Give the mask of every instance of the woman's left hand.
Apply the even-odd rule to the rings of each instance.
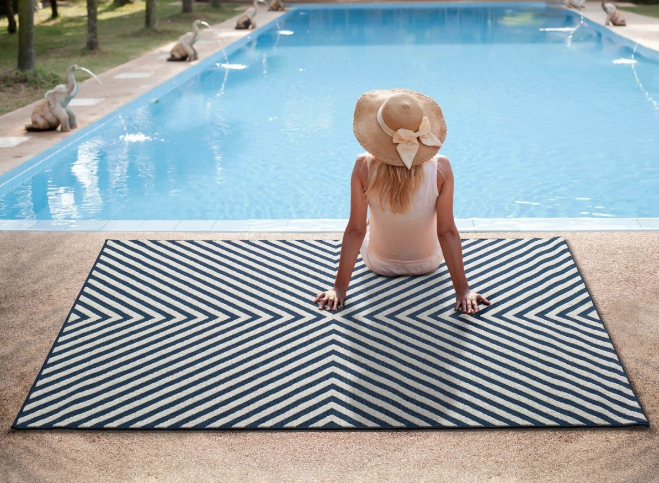
[[[489,306],[490,302],[483,296],[471,290],[466,290],[456,294],[456,304],[454,309],[455,311],[460,310],[464,313],[470,314],[473,313],[478,313],[479,311],[478,303],[480,302],[484,304]]]
[[[314,301],[315,303],[319,303],[319,309],[322,310],[325,306],[327,311],[331,311],[331,310],[335,311],[339,308],[343,308],[346,297],[346,291],[343,289],[335,285],[332,289],[319,293],[316,297]]]

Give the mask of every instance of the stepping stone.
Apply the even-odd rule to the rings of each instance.
[[[14,147],[23,142],[29,139],[28,137],[24,136],[16,136],[14,137],[0,137],[0,148],[10,148]]]
[[[124,73],[114,76],[115,79],[127,79],[146,78],[151,76],[154,74],[151,72],[127,72],[129,73]]]
[[[71,106],[94,106],[98,104],[104,100],[104,98],[75,98],[68,104]]]

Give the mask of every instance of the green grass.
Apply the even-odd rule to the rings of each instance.
[[[157,0],[158,33],[144,29],[145,2],[137,2],[116,8],[111,3],[99,0],[98,21],[100,51],[90,52],[85,49],[86,39],[86,2],[82,0],[59,2],[59,18],[51,20],[49,4],[35,12],[35,72],[23,73],[16,71],[18,34],[8,34],[6,17],[0,19],[0,115],[30,103],[43,97],[45,91],[64,81],[64,72],[69,65],[76,64],[86,67],[97,74],[135,58],[159,46],[175,40],[185,32],[190,31],[193,20],[202,19],[213,25],[240,13],[234,10],[237,4],[224,4],[219,8],[212,8],[209,3],[194,3],[194,14],[181,14],[181,5],[171,5],[172,0]]]
[[[659,18],[659,3],[649,4],[638,4],[634,7],[619,7],[618,6],[619,10],[631,12],[642,15]]]

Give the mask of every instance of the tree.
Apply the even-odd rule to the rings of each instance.
[[[182,11],[184,13],[193,13],[193,0],[183,0],[182,2],[183,6]]]
[[[145,27],[152,30],[157,30],[156,9],[156,0],[146,0],[146,10],[145,23]]]
[[[34,70],[34,31],[33,27],[34,23],[34,0],[19,0],[18,7],[19,20],[20,20],[18,31],[19,40],[18,63],[18,69],[22,71]]]
[[[51,19],[59,18],[58,17],[58,9],[57,0],[50,0],[51,10]]]
[[[99,49],[98,33],[97,26],[97,0],[87,0],[87,39],[86,48],[89,50],[94,51]]]
[[[8,22],[8,33],[12,34],[17,32],[17,25],[15,17],[14,6],[14,0],[5,0],[4,4],[5,10],[5,14],[7,18]]]

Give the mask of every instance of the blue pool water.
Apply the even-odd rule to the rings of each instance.
[[[220,53],[201,62],[189,79],[166,92],[150,92],[121,111],[128,137],[117,115],[50,157],[41,171],[0,196],[0,219],[212,219],[347,218],[349,214],[349,180],[354,159],[361,150],[352,133],[352,114],[358,96],[369,89],[404,87],[432,95],[443,108],[448,126],[448,137],[441,152],[450,157],[456,178],[455,217],[659,217],[659,62],[639,54],[581,18],[576,13],[535,4],[498,5],[452,4],[390,5],[379,6],[298,7],[275,23],[253,33],[251,39],[225,56]]]

